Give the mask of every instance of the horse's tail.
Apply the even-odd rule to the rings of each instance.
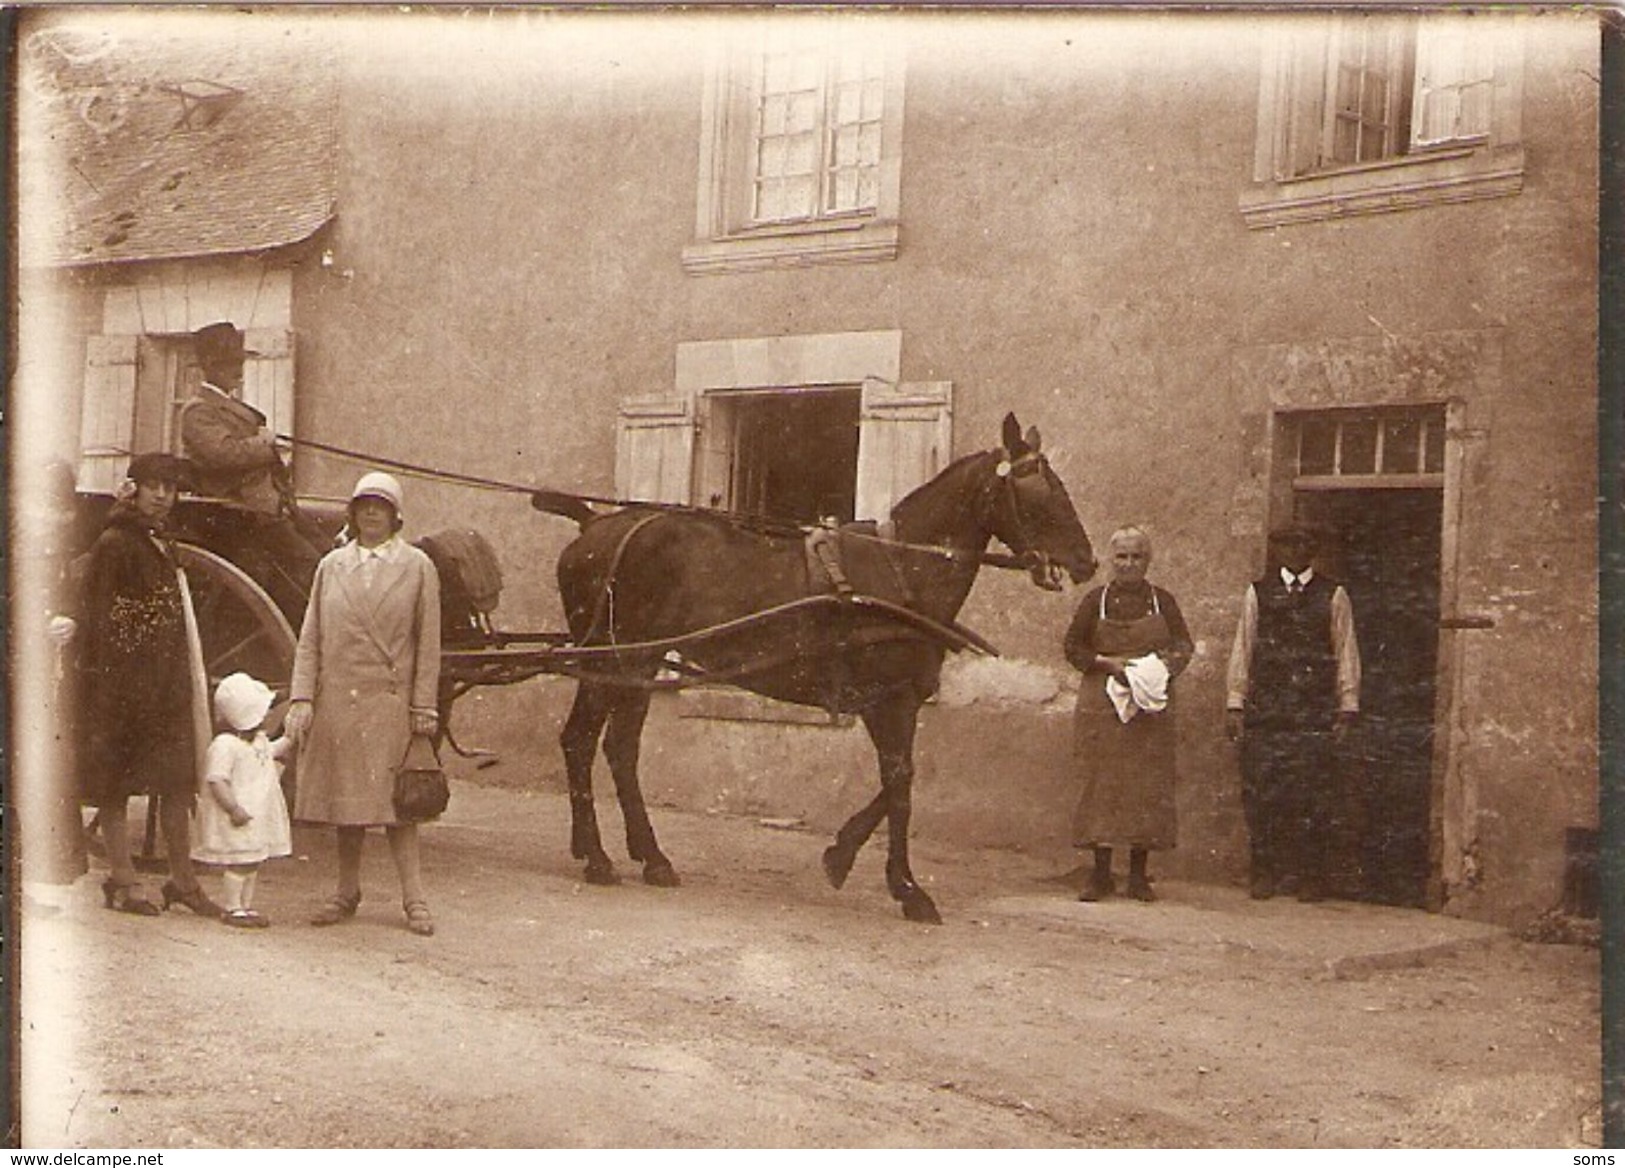
[[[536,489],[531,492],[531,501],[533,508],[570,519],[583,529],[599,516],[581,496],[547,489]]]

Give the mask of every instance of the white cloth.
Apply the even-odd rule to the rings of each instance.
[[[1148,654],[1128,662],[1124,670],[1129,681],[1126,685],[1114,676],[1108,676],[1105,685],[1107,695],[1112,702],[1120,722],[1127,723],[1140,712],[1160,712],[1167,707],[1170,676],[1167,666],[1157,654]]]

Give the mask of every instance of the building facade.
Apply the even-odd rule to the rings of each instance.
[[[46,197],[80,218],[27,265],[21,405],[48,391],[59,426],[45,444],[78,464],[82,489],[111,486],[121,452],[170,437],[141,385],[182,386],[187,330],[228,314],[265,341],[256,399],[295,438],[511,484],[765,512],[796,521],[874,517],[954,457],[994,445],[1006,410],[1037,427],[1097,546],[1127,522],[1152,534],[1152,578],[1179,597],[1198,647],[1179,689],[1180,846],[1158,863],[1167,877],[1236,881],[1247,866],[1236,759],[1222,732],[1223,674],[1245,584],[1260,573],[1268,527],[1296,515],[1332,534],[1320,567],[1349,584],[1366,668],[1359,765],[1343,776],[1348,894],[1516,923],[1558,903],[1575,835],[1597,825],[1598,18],[1590,14],[860,13],[701,13],[207,14],[132,23],[103,60],[183,49],[189,69],[149,64],[122,123],[92,129],[84,149],[151,175],[151,151],[126,140],[167,69],[243,93],[201,132],[301,145],[274,170],[305,176],[263,216],[225,223],[225,238],[125,255],[107,198]],[[999,659],[953,659],[921,720],[916,835],[1072,859],[1065,827],[1078,784],[1069,723],[1077,682],[1059,642],[1078,598],[985,570],[960,618],[1002,650]],[[871,796],[878,779],[862,728],[726,691],[658,698],[643,752],[650,801],[836,824]],[[408,525],[474,524],[494,539],[508,575],[499,625],[562,628],[550,568],[574,528],[512,493],[409,480]],[[544,679],[464,700],[470,732],[540,765],[514,781],[562,784],[554,743],[571,686]],[[308,48],[330,90],[254,105],[266,70],[212,53],[250,27]],[[342,496],[359,468],[351,460],[297,448],[300,491]],[[95,62],[74,62],[87,111],[97,121]],[[236,175],[249,163],[216,153],[198,165]]]

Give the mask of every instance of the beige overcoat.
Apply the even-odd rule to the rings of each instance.
[[[302,821],[344,825],[388,825],[397,822],[392,805],[393,777],[410,741],[410,711],[436,708],[440,663],[439,579],[427,554],[397,538],[390,541],[380,562],[364,568],[360,546],[352,543],[328,553],[318,565],[295,656],[290,697],[313,700],[313,717],[299,756],[294,817]]]

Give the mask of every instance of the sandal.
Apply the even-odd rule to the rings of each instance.
[[[110,880],[101,885],[106,907],[112,911],[153,918],[162,914],[158,906],[149,901],[131,885],[120,884]]]
[[[422,936],[431,936],[436,932],[431,913],[425,902],[415,901],[404,905],[408,929],[413,933]]]
[[[220,918],[223,923],[229,926],[241,928],[263,929],[269,927],[270,923],[269,919],[252,909],[236,909],[225,912]]]
[[[314,926],[321,927],[335,925],[356,915],[362,894],[358,891],[351,895],[335,894],[329,897],[320,909],[310,918],[309,923]]]

